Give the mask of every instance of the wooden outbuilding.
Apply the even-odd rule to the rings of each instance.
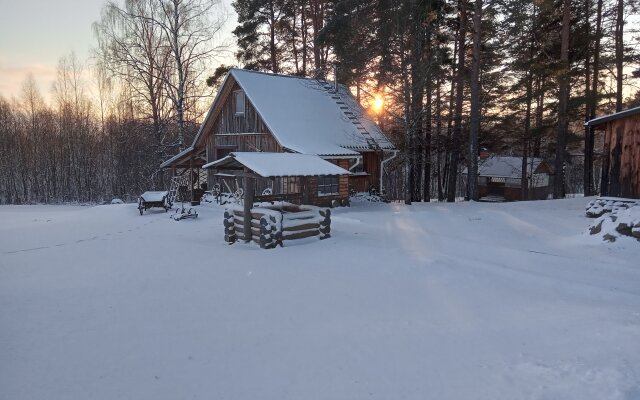
[[[324,205],[348,197],[349,190],[366,191],[372,188],[380,190],[385,162],[396,155],[397,151],[378,126],[357,101],[346,86],[324,80],[266,73],[239,69],[231,69],[221,86],[191,146],[162,164],[160,168],[172,168],[175,174],[188,173],[203,178],[209,188],[225,179],[216,169],[203,170],[202,166],[224,158],[231,153],[260,152],[287,154],[293,153],[317,156],[346,170],[351,173],[340,177],[338,181],[333,176],[317,176],[314,183],[303,186],[311,204]],[[283,188],[299,185],[298,178],[294,177],[278,177],[278,181],[274,188],[275,194],[285,194]],[[204,182],[199,178],[198,182],[202,187]],[[334,193],[337,186],[340,193]]]
[[[492,155],[480,160],[478,167],[478,182],[479,194],[481,198],[502,199],[506,201],[513,201],[522,200],[522,157]],[[552,169],[546,161],[540,158],[527,158],[527,183],[529,200],[546,200],[552,193],[553,181],[553,174]],[[467,170],[465,169],[462,176],[466,178]]]
[[[627,110],[601,117],[588,121],[586,125],[605,132],[604,141],[600,195],[605,196],[629,198],[640,198],[640,106]]]

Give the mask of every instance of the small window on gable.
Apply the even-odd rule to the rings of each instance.
[[[234,92],[234,105],[235,115],[238,116],[244,115],[245,111],[245,98],[244,93],[242,90],[238,90]]]

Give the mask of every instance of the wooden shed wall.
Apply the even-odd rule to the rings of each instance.
[[[607,122],[604,145],[604,152],[605,156],[603,170],[608,173],[603,174],[601,194],[611,196],[634,198],[640,198],[640,116],[632,116]]]
[[[377,152],[363,152],[362,157],[363,171],[367,175],[355,175],[349,177],[349,187],[357,192],[366,192],[373,187],[379,190],[380,186],[380,166],[382,159],[381,153]]]
[[[310,204],[321,206],[331,206],[334,200],[341,202],[347,201],[349,197],[349,175],[340,175],[338,182],[338,195],[324,195],[320,196],[318,193],[318,181],[317,177],[308,177],[304,190],[307,190],[307,199]],[[343,168],[348,170],[349,160],[335,160],[336,164]]]

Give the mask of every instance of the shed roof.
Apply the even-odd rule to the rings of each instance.
[[[350,172],[338,166],[315,155],[288,153],[244,152],[232,152],[227,156],[219,160],[204,165],[203,168],[211,168],[219,170],[241,170],[246,168],[263,177],[304,176],[333,175],[343,175],[350,174]]]
[[[637,107],[611,114],[596,118],[589,121],[584,124],[587,126],[597,126],[607,122],[627,117],[635,115],[640,115],[640,107]]]
[[[522,170],[522,157],[502,156],[492,156],[479,162],[478,169],[478,176],[500,177],[509,178],[521,178]],[[527,165],[528,165],[528,176],[531,176],[532,172],[535,172],[544,161],[542,158],[529,158]],[[467,169],[464,169],[463,174],[467,174]]]
[[[187,167],[191,166],[199,168],[206,162],[204,156],[203,151],[195,151],[195,149],[192,145],[165,161],[160,165],[160,168],[175,167]]]

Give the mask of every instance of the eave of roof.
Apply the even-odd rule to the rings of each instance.
[[[194,150],[193,146],[190,146],[162,163],[160,166],[161,169],[169,167],[176,161],[185,156],[189,155]]]
[[[636,107],[630,109],[612,114],[607,115],[593,119],[585,123],[585,126],[597,126],[607,122],[635,115],[640,115],[640,107]]]
[[[201,154],[196,153],[197,149],[196,150],[192,145],[162,163],[160,166],[161,169],[171,167],[187,167],[191,165],[195,167],[199,167],[205,163],[205,161]]]
[[[348,175],[352,173],[318,156],[314,155],[291,153],[242,152],[233,152],[223,158],[206,164],[202,167],[208,169],[240,171],[246,168],[263,177],[306,176],[331,175]]]

